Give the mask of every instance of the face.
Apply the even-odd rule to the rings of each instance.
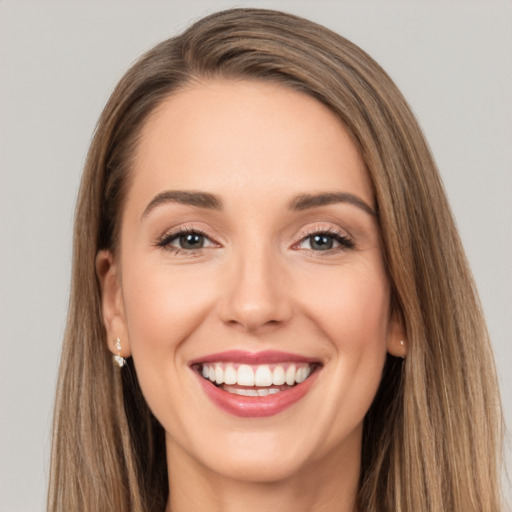
[[[214,474],[257,481],[275,481],[335,463],[358,463],[363,419],[378,388],[387,351],[399,352],[400,327],[390,314],[390,287],[384,270],[372,188],[364,164],[349,136],[334,115],[317,101],[298,92],[271,84],[243,81],[217,81],[194,85],[168,98],[149,119],[142,132],[122,217],[120,250],[115,259],[108,252],[98,255],[105,321],[110,340],[122,338],[122,356],[132,356],[147,404],[165,429],[170,465],[186,460],[188,465]]]

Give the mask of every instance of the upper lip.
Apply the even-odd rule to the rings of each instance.
[[[203,356],[190,361],[190,365],[213,362],[229,362],[252,365],[291,362],[316,363],[320,363],[320,359],[303,356],[298,354],[284,352],[280,351],[270,350],[255,352],[240,350],[230,350]]]

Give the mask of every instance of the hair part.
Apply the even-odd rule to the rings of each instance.
[[[205,17],[178,36],[162,42],[138,60],[117,85],[98,122],[86,162],[76,209],[71,293],[56,401],[48,510],[158,511],[165,508],[168,490],[164,432],[144,401],[131,360],[122,372],[112,366],[102,319],[100,290],[94,266],[99,249],[117,250],[123,203],[129,188],[134,154],[144,124],[166,97],[193,83],[210,79],[261,80],[289,87],[317,99],[337,115],[355,143],[367,167],[373,185],[382,239],[383,253],[392,289],[392,300],[408,335],[409,354],[405,363],[388,355],[380,388],[364,421],[362,469],[358,503],[359,511],[499,511],[500,503],[501,414],[492,354],[478,298],[437,169],[414,115],[388,75],[361,49],[328,29],[292,15],[259,9],[233,9]]]

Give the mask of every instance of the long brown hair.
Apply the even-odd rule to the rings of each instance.
[[[492,354],[477,294],[433,158],[413,114],[393,82],[374,60],[352,43],[317,24],[291,15],[259,9],[234,9],[203,18],[179,36],[160,43],[140,59],[120,81],[102,113],[87,157],[76,211],[71,296],[56,400],[48,511],[163,511],[169,493],[163,432],[142,397],[132,362],[122,372],[112,366],[102,319],[100,293],[95,270],[95,255],[102,249],[116,250],[120,216],[130,176],[132,156],[143,124],[164,98],[195,80],[211,78],[265,80],[293,88],[319,100],[340,118],[359,150],[373,183],[382,239],[383,252],[392,289],[392,301],[406,328],[409,350],[405,363],[389,355],[379,390],[365,421],[358,507],[360,511],[433,512],[491,512],[500,510],[501,413]]]

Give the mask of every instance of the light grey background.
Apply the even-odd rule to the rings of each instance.
[[[70,270],[72,215],[81,169],[95,122],[114,85],[134,59],[157,42],[182,29],[203,14],[228,7],[254,5],[289,11],[322,23],[354,41],[371,54],[390,73],[412,105],[424,129],[442,174],[480,291],[496,353],[508,425],[512,425],[512,199],[512,4],[508,1],[383,2],[379,1],[202,1],[185,2],[47,2],[5,1],[0,3],[0,512],[43,511],[48,469],[49,435],[60,346],[65,320]]]

